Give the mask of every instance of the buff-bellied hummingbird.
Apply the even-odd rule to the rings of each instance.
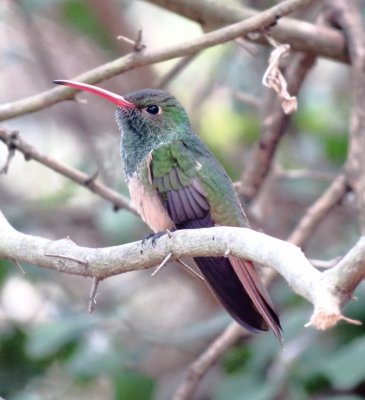
[[[192,129],[186,112],[175,97],[164,91],[149,89],[140,90],[124,97],[88,84],[65,80],[56,80],[55,83],[91,92],[117,105],[116,119],[121,135],[121,143],[120,152],[123,164],[125,177],[134,205],[142,218],[156,234],[167,230],[205,228],[217,225],[247,227],[247,220],[231,181],[221,165],[200,138]],[[271,329],[281,343],[282,337],[279,316],[252,262],[229,255],[226,257],[195,257],[194,260],[212,291],[223,306],[239,324],[253,331],[263,331]]]

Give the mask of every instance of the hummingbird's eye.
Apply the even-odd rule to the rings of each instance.
[[[150,105],[145,108],[146,112],[152,115],[158,115],[156,114],[160,113],[160,109],[161,110],[159,106],[155,105]]]

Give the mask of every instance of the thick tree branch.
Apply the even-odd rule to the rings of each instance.
[[[318,56],[325,57],[344,62],[349,62],[348,55],[344,38],[342,34],[336,30],[289,18],[284,18],[279,20],[278,24],[270,30],[272,37],[279,42],[289,44],[293,50],[306,52]],[[201,24],[206,28],[210,29],[229,24],[246,19],[258,14],[258,11],[248,9],[234,3],[223,3],[218,0],[147,0],[147,1],[184,16]],[[253,36],[247,35],[246,39],[257,43],[267,44],[267,38],[263,35],[259,35]]]
[[[347,297],[337,295],[343,292],[335,272],[331,277],[332,286],[328,287],[322,278],[323,274],[316,270],[309,262],[299,248],[289,243],[249,229],[232,227],[219,227],[197,230],[180,230],[160,238],[154,247],[151,242],[144,246],[140,241],[119,246],[95,249],[78,246],[68,239],[54,241],[21,233],[11,227],[4,215],[0,211],[0,257],[21,262],[25,262],[66,273],[102,279],[121,273],[148,268],[160,264],[168,254],[172,253],[172,260],[186,256],[224,256],[229,248],[230,254],[273,268],[285,278],[291,288],[314,305],[314,313],[310,323],[322,329],[330,328],[339,320],[345,318],[341,315],[340,308],[352,293],[347,293]],[[362,276],[362,269],[357,267],[352,269],[348,267],[354,275],[348,279],[359,280]],[[358,260],[348,256],[348,265],[358,264]],[[361,240],[357,245],[363,249],[365,240]],[[319,320],[317,315],[320,310],[321,316]],[[323,319],[330,321],[323,324]]]
[[[193,54],[206,48],[230,41],[253,31],[260,30],[271,25],[276,22],[278,16],[284,16],[305,5],[310,3],[315,0],[286,0],[278,4],[245,20],[203,35],[195,39],[175,45],[155,50],[145,49],[141,51],[129,54],[123,57],[90,70],[72,79],[77,81],[95,84],[130,70],[147,65]],[[10,103],[4,104],[0,106],[0,121],[37,111],[73,97],[77,91],[67,87],[58,87],[39,94],[17,101]]]
[[[8,147],[10,155],[15,150],[17,150],[24,154],[25,160],[35,160],[56,172],[70,179],[112,203],[115,210],[122,209],[127,209],[136,214],[135,208],[129,199],[121,195],[117,192],[108,187],[95,178],[97,176],[90,176],[76,169],[58,161],[51,157],[42,153],[33,146],[27,142],[16,132],[12,132],[0,127],[0,141],[3,141]],[[9,165],[6,165],[8,170]]]
[[[351,294],[360,282],[365,276],[365,236],[359,238],[359,242],[341,259],[335,267],[327,270],[323,273],[322,280],[324,280],[332,292],[336,292],[340,295],[347,297]]]

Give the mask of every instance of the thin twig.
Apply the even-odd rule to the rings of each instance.
[[[347,191],[347,182],[345,176],[342,174],[337,177],[323,194],[323,195],[316,200],[311,207],[309,207],[305,214],[301,219],[289,237],[287,241],[299,246],[303,246],[309,239],[318,225],[323,219],[344,197]]]
[[[180,60],[177,64],[173,66],[169,72],[167,73],[161,78],[155,82],[153,86],[160,89],[165,89],[171,82],[174,79],[194,60],[199,53],[197,52],[195,53],[187,56]]]
[[[209,368],[241,337],[247,333],[236,323],[232,323],[226,328],[224,332],[217,337],[209,346],[188,368],[187,375],[176,391],[173,397],[173,400],[184,400],[191,399],[194,392],[198,384]]]
[[[177,262],[185,268],[191,273],[195,276],[199,278],[200,280],[205,281],[204,277],[198,273],[195,269],[190,266],[181,259],[177,258],[176,261]]]
[[[97,289],[100,281],[98,278],[94,277],[92,281],[92,285],[90,291],[88,307],[88,312],[91,313],[93,312],[94,308],[94,306],[96,303]]]
[[[7,158],[4,165],[0,170],[0,175],[3,174],[7,174],[11,161],[13,158],[15,154],[15,149],[9,147],[8,149],[8,153]]]
[[[310,179],[322,181],[327,182],[332,182],[335,177],[333,173],[325,172],[317,170],[299,169],[285,170],[275,165],[275,169],[274,171],[275,177],[279,178],[292,179]]]
[[[242,38],[238,38],[234,40],[236,44],[247,52],[252,56],[257,56],[258,52],[258,50],[256,46],[254,44],[250,43]]]
[[[327,269],[332,268],[338,264],[342,257],[335,257],[335,258],[328,260],[309,259],[309,260],[313,266],[319,269]]]
[[[75,262],[87,268],[89,267],[89,264],[85,261],[79,259],[73,256],[59,254],[53,253],[45,253],[44,255],[47,257],[53,257],[62,259],[70,261]]]
[[[94,184],[99,175],[99,171],[96,170],[96,171],[87,178],[84,183],[85,186],[90,187]]]
[[[248,94],[244,93],[241,91],[235,91],[234,90],[233,95],[237,100],[250,105],[254,107],[257,110],[259,110],[261,105],[259,100],[255,97]]]
[[[19,262],[15,259],[11,259],[11,260],[16,266],[23,275],[27,274],[26,273],[25,270],[24,270]]]
[[[143,30],[141,29],[139,29],[137,33],[137,38],[134,40],[122,35],[118,35],[117,40],[122,40],[127,43],[131,45],[132,45],[134,51],[136,52],[140,52],[146,48],[146,45],[142,43],[142,38]]]
[[[7,158],[4,165],[1,169],[0,171],[0,175],[3,174],[7,174],[11,162],[15,154],[15,149],[14,142],[17,138],[18,134],[17,130],[9,133],[9,135],[5,142],[6,145],[8,149],[8,153]]]
[[[165,266],[172,257],[173,253],[171,251],[156,268],[152,273],[151,275],[152,277],[156,276],[159,271]]]
[[[90,176],[51,157],[42,153],[23,139],[20,135],[17,135],[15,139],[11,139],[13,134],[13,133],[3,128],[0,128],[0,141],[3,141],[6,145],[11,140],[13,148],[23,153],[27,160],[35,160],[56,172],[72,180],[80,185],[85,187],[94,193],[107,200],[113,204],[114,210],[122,209],[126,209],[136,214],[136,210],[129,199],[121,195],[96,179],[95,173]]]

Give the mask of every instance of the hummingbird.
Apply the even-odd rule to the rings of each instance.
[[[156,234],[172,230],[206,228],[216,226],[228,226],[249,227],[247,219],[231,181],[223,167],[192,128],[185,110],[175,97],[164,91],[152,89],[145,89],[123,96],[89,84],[66,80],[55,80],[54,83],[90,92],[116,104],[116,121],[121,134],[120,153],[124,170],[124,174],[131,198],[140,216]],[[282,343],[282,330],[278,313],[264,286],[254,265],[251,261],[228,255],[228,257],[194,257],[194,260],[214,295],[231,316],[243,327],[254,332],[271,330]]]

